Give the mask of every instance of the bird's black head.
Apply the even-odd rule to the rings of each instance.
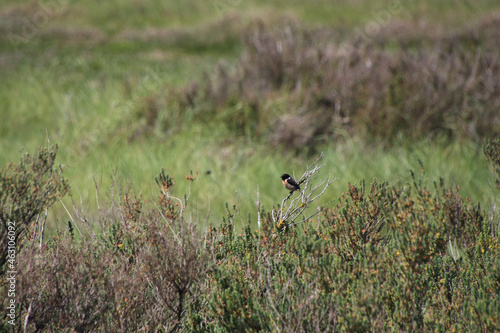
[[[290,175],[289,175],[285,173],[286,174],[284,174],[281,176],[282,180],[286,180],[286,179],[290,178]]]

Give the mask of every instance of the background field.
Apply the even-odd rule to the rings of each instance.
[[[271,1],[133,1],[125,3],[118,1],[6,1],[0,6],[0,104],[2,119],[0,126],[0,165],[18,161],[23,153],[54,142],[59,145],[58,163],[66,166],[74,200],[83,203],[90,212],[96,208],[94,178],[105,193],[114,173],[119,182],[129,182],[147,198],[157,194],[154,178],[163,167],[177,181],[176,194],[182,196],[188,188],[184,178],[191,170],[198,174],[193,185],[193,206],[198,214],[205,216],[209,211],[215,222],[224,214],[225,204],[240,206],[242,217],[254,212],[257,187],[264,207],[270,208],[286,196],[278,177],[284,172],[300,174],[319,152],[324,151],[327,171],[336,181],[324,200],[336,199],[346,188],[347,183],[376,179],[403,183],[409,181],[409,169],[420,169],[417,160],[421,159],[431,180],[442,177],[461,186],[463,195],[491,206],[495,195],[481,150],[483,135],[472,137],[421,132],[413,136],[403,131],[395,139],[385,140],[383,134],[372,137],[357,129],[309,141],[302,146],[289,148],[286,144],[275,144],[270,133],[279,130],[276,119],[302,107],[287,89],[280,88],[266,95],[252,97],[264,104],[261,113],[277,116],[258,121],[263,130],[250,132],[245,128],[233,129],[227,120],[240,117],[239,109],[229,102],[198,121],[184,110],[174,114],[164,100],[172,90],[184,91],[193,81],[203,86],[205,76],[218,81],[220,68],[230,72],[243,63],[249,48],[244,39],[262,27],[269,30],[289,25],[305,29],[329,29],[337,34],[339,42],[350,41],[359,29],[388,28],[367,39],[393,41],[398,37],[385,32],[406,22],[424,42],[433,34],[446,37],[496,19],[495,13],[500,7],[495,1],[421,1],[408,4],[397,1],[311,1],[307,2]],[[69,218],[57,204],[51,220]],[[152,102],[159,110],[152,119],[148,114]],[[471,55],[478,48],[471,46]],[[161,119],[170,119],[166,126]]]

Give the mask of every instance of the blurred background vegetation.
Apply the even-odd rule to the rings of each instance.
[[[323,200],[338,198],[347,188],[345,184],[377,178],[403,184],[409,180],[409,169],[419,169],[418,159],[424,163],[429,180],[441,177],[460,186],[463,195],[491,207],[496,195],[492,177],[481,151],[483,139],[499,135],[499,5],[496,1],[312,1],[250,1],[230,0],[192,1],[76,1],[66,0],[24,1],[4,0],[0,6],[0,165],[19,161],[21,154],[55,143],[60,146],[56,162],[65,165],[73,199],[91,211],[96,209],[95,180],[102,189],[110,186],[114,174],[120,182],[128,182],[146,198],[157,194],[153,179],[163,167],[176,180],[175,194],[182,196],[190,184],[183,179],[192,170],[195,175],[192,200],[195,214],[210,215],[216,220],[225,214],[225,203],[239,207],[242,216],[255,215],[257,187],[263,207],[269,209],[287,195],[278,178],[284,172],[300,174],[321,150],[330,173],[337,180]],[[69,218],[60,204],[56,204],[48,220],[52,222]]]

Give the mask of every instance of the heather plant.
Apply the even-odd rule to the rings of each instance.
[[[174,332],[182,330],[182,321],[189,303],[195,302],[201,290],[196,284],[208,269],[207,254],[203,249],[203,240],[194,222],[185,216],[189,195],[182,201],[170,194],[175,183],[163,170],[157,178],[160,191],[158,201],[150,205],[128,187],[123,191],[115,190],[123,195],[110,193],[110,198],[95,221],[78,210],[77,215],[88,228],[88,233],[77,240],[73,240],[71,223],[68,232],[60,232],[43,247],[29,248],[20,253],[20,267],[23,267],[19,280],[21,295],[19,302],[21,316],[28,331],[73,329],[78,332],[88,332],[99,328],[109,331],[127,332],[141,330]],[[196,178],[191,174],[185,178],[192,183]],[[93,229],[98,221],[100,222],[100,231]]]
[[[72,243],[69,237],[58,234],[44,250],[37,248],[26,250],[20,255],[20,266],[22,270],[19,280],[19,287],[21,294],[19,301],[21,310],[20,315],[23,320],[25,329],[29,325],[37,331],[58,331],[71,327],[77,332],[88,332],[102,326],[105,321],[107,312],[112,304],[110,300],[118,290],[112,288],[110,271],[114,271],[117,264],[109,251],[104,251],[98,244],[91,242],[76,244]]]
[[[199,295],[199,289],[195,288],[193,293],[193,285],[206,274],[207,267],[207,254],[203,249],[203,239],[200,235],[196,225],[190,220],[186,218],[185,213],[188,206],[190,194],[185,195],[184,200],[171,196],[170,192],[174,184],[171,177],[163,171],[155,179],[161,190],[160,205],[154,215],[163,223],[149,224],[147,242],[141,249],[142,259],[142,264],[144,268],[144,282],[148,284],[155,304],[153,310],[156,314],[156,324],[167,332],[175,332],[181,329],[188,302],[195,302]],[[185,178],[191,184],[196,180],[192,173]]]
[[[498,81],[500,66],[499,57],[491,27],[496,26],[498,22],[494,19],[464,28],[459,32],[434,36],[434,32],[424,31],[417,42],[410,31],[402,29],[397,38],[393,38],[395,28],[388,26],[375,39],[361,42],[339,31],[329,28],[308,29],[292,23],[272,28],[260,25],[242,38],[244,50],[236,66],[218,66],[214,73],[179,89],[169,89],[165,94],[148,96],[136,114],[152,128],[168,133],[181,127],[170,124],[175,119],[176,124],[216,119],[230,131],[246,137],[264,138],[266,142],[291,149],[314,151],[320,144],[352,136],[391,144],[402,137],[412,140],[425,138],[470,139],[478,142],[486,137],[495,135],[500,123],[497,110],[500,104],[500,93]]]
[[[443,181],[435,184],[434,189],[422,185],[422,177],[414,176],[413,181],[403,186],[374,182],[368,191],[363,183],[349,186],[334,208],[324,208],[320,214],[302,223],[285,228],[277,228],[271,214],[262,213],[261,226],[257,231],[248,225],[238,234],[230,220],[218,227],[209,229],[206,240],[215,265],[204,283],[208,293],[202,296],[208,307],[188,316],[200,331],[318,331],[393,331],[474,330],[491,331],[498,329],[499,303],[495,296],[498,291],[498,269],[492,267],[498,263],[499,239],[485,221],[485,214],[478,205],[473,204],[460,196],[458,187],[446,187]]]
[[[26,154],[18,164],[9,164],[4,170],[0,171],[0,266],[0,272],[4,272],[7,259],[15,257],[12,251],[16,253],[28,243],[34,244],[37,240],[42,247],[46,220],[49,208],[63,197],[69,190],[69,184],[63,176],[63,167],[54,165],[58,146],[40,148],[34,155]],[[13,245],[9,247],[9,241]]]
[[[499,284],[500,250],[498,233],[480,205],[462,197],[458,186],[447,186],[443,178],[429,186],[422,164],[420,174],[412,172],[406,184],[380,182],[349,184],[337,200],[310,213],[300,205],[312,206],[327,188],[331,180],[320,175],[319,159],[308,167],[301,178],[302,193],[285,194],[278,208],[267,212],[257,203],[257,223],[250,219],[238,230],[238,209],[227,206],[227,214],[220,223],[211,226],[203,232],[188,213],[191,188],[195,189],[197,175],[190,173],[185,177],[190,189],[183,199],[173,196],[177,183],[163,169],[156,178],[159,196],[153,201],[146,201],[129,186],[116,194],[110,193],[110,201],[100,204],[100,214],[95,218],[77,212],[87,232],[75,240],[72,223],[38,247],[25,247],[19,254],[19,319],[18,331],[55,331],[71,329],[78,332],[101,330],[123,332],[143,330],[173,332],[291,331],[296,332],[353,331],[496,331],[500,320]],[[93,224],[99,224],[99,229],[92,229]]]

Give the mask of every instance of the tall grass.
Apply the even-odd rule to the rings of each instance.
[[[156,81],[146,76],[137,79],[133,96],[123,100],[122,90],[126,86],[112,80],[96,81],[66,91],[61,86],[72,87],[78,80],[78,76],[56,84],[55,76],[64,74],[58,71],[51,75],[41,70],[23,73],[24,80],[18,81],[12,77],[2,81],[4,88],[0,92],[9,109],[18,110],[18,114],[6,113],[6,121],[2,123],[2,163],[17,161],[20,150],[30,151],[40,142],[46,142],[47,138],[60,144],[59,162],[68,166],[67,174],[73,185],[72,191],[76,202],[81,194],[86,205],[96,209],[93,177],[105,187],[110,184],[112,175],[116,171],[120,179],[131,181],[138,192],[147,196],[151,195],[150,183],[156,173],[163,168],[176,177],[181,192],[186,191],[182,180],[189,169],[198,172],[197,197],[193,198],[201,215],[205,214],[210,206],[211,215],[216,218],[224,215],[225,203],[240,206],[242,217],[255,212],[255,198],[258,185],[263,205],[271,207],[278,202],[283,191],[278,178],[283,172],[299,172],[309,159],[299,153],[278,149],[254,139],[237,136],[215,123],[206,125],[193,125],[187,130],[171,136],[160,135],[129,141],[134,128],[122,120],[129,117],[150,91],[148,84],[156,88]],[[490,176],[480,155],[480,148],[474,144],[423,142],[414,144],[402,143],[390,148],[363,145],[362,141],[353,140],[322,147],[330,174],[339,180],[330,190],[329,199],[345,191],[345,182],[355,182],[362,178],[369,182],[373,179],[406,179],[409,169],[415,168],[420,158],[433,178],[442,176],[461,185],[463,194],[477,201],[494,196],[489,185]],[[13,99],[7,91],[27,92],[33,97]],[[57,219],[66,219],[65,210],[60,206]],[[23,130],[20,137],[18,128],[32,128],[36,130]]]
[[[211,219],[218,219],[225,215],[225,204],[238,207],[241,221],[245,221],[248,215],[255,219],[257,209],[255,203],[258,190],[263,208],[269,209],[281,202],[282,197],[287,193],[281,184],[280,175],[285,172],[300,174],[309,160],[296,155],[260,147],[254,143],[246,142],[220,147],[217,140],[203,139],[194,142],[189,138],[177,137],[176,144],[166,142],[162,148],[143,150],[148,141],[137,142],[120,149],[118,145],[113,153],[106,156],[88,155],[89,160],[84,164],[71,165],[66,172],[73,185],[73,200],[79,203],[81,195],[87,209],[96,210],[94,179],[104,188],[110,186],[115,172],[117,181],[129,181],[135,190],[148,200],[157,194],[152,184],[155,175],[163,168],[175,179],[176,187],[173,191],[180,196],[187,191],[189,184],[184,177],[192,170],[196,177],[191,200],[193,213],[198,216],[210,215]],[[391,179],[394,184],[404,184],[409,180],[410,170],[419,169],[421,161],[431,182],[442,177],[449,183],[460,185],[462,195],[490,207],[496,202],[498,196],[495,189],[493,174],[488,170],[480,148],[473,144],[468,145],[454,144],[443,146],[423,142],[403,147],[386,149],[378,148],[360,148],[355,144],[327,148],[324,152],[325,172],[337,180],[323,196],[322,203],[334,199],[347,190],[346,183],[355,183],[362,179],[366,181]],[[65,218],[65,211],[61,209],[58,214],[59,218]],[[97,163],[103,168],[92,168]],[[82,173],[87,174],[85,178],[79,177]]]

